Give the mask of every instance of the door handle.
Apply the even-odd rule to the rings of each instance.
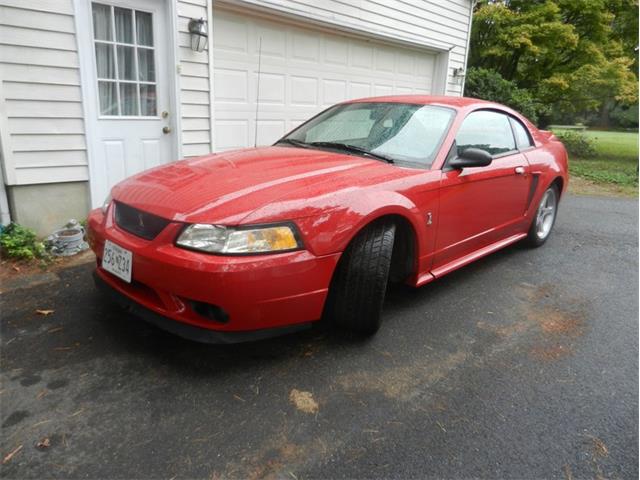
[[[169,126],[165,126],[162,128],[162,132],[165,134],[167,134],[171,132],[171,128]]]
[[[519,167],[515,167],[515,173],[519,175],[523,175],[525,172],[525,168],[522,166],[517,166]]]

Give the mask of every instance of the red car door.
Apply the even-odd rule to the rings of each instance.
[[[479,249],[516,233],[522,226],[531,180],[527,159],[517,148],[509,118],[506,114],[488,110],[481,110],[470,113],[462,123],[456,135],[456,142],[452,149],[453,156],[461,153],[468,148],[480,148],[492,154],[493,159],[490,165],[459,170],[448,168],[445,163],[441,175],[440,204],[437,227],[436,245],[432,270],[445,266]]]

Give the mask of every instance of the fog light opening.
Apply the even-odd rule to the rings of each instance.
[[[192,306],[193,310],[199,315],[207,319],[220,323],[227,323],[229,320],[229,314],[223,309],[221,307],[203,302],[193,301]]]

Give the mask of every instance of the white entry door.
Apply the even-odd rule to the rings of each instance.
[[[93,134],[91,177],[92,203],[96,206],[104,199],[113,185],[125,178],[141,171],[176,159],[174,125],[170,90],[168,56],[167,14],[163,0],[143,0],[111,1],[96,1],[90,4],[92,22],[91,35],[93,66],[92,71],[93,85],[87,90],[93,98],[86,99],[94,102],[94,107],[86,110],[92,112]]]

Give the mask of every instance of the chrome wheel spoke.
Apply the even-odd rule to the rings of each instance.
[[[540,202],[539,207],[536,213],[536,225],[535,227],[536,233],[540,239],[546,238],[549,234],[554,223],[557,199],[554,191],[549,188],[544,194]]]

